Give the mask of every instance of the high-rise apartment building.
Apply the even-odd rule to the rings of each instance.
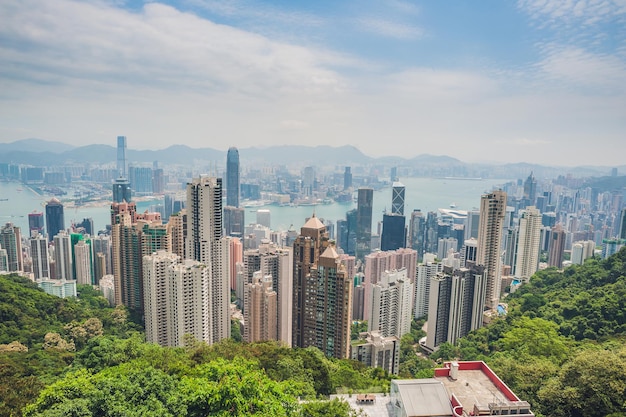
[[[440,262],[425,262],[423,263],[419,263],[417,267],[417,273],[415,281],[415,296],[413,314],[416,319],[424,317],[428,314],[431,279],[439,273],[443,271],[443,264]]]
[[[353,343],[351,347],[351,359],[362,363],[369,367],[375,367],[384,369],[390,374],[397,375],[399,371],[400,341],[396,336],[384,337],[378,332],[372,331],[361,335],[366,336],[360,340]]]
[[[357,259],[362,260],[371,252],[372,226],[373,202],[373,189],[360,187],[358,190],[357,200],[356,237],[356,254]]]
[[[244,234],[245,224],[245,208],[237,208],[233,206],[225,206],[224,209],[224,230],[226,235],[236,237],[243,238]]]
[[[48,242],[46,238],[41,235],[35,235],[29,239],[31,253],[33,277],[37,281],[44,279],[50,279],[50,267],[48,247]]]
[[[557,223],[555,227],[552,228],[551,237],[549,248],[548,265],[553,266],[557,268],[562,268],[563,262],[563,256],[565,248],[566,240],[566,232],[560,223]]]
[[[181,262],[179,257],[171,252],[161,251],[144,257],[143,281],[144,293],[146,339],[150,342],[158,343],[163,346],[184,346],[188,343],[193,343],[189,336],[198,341],[211,342],[209,329],[210,323],[210,317],[209,300],[211,296],[208,275],[208,267],[200,262],[192,260],[185,260]]]
[[[296,347],[316,346],[316,321],[315,308],[317,301],[317,280],[313,278],[312,270],[318,262],[320,256],[329,244],[328,234],[324,225],[314,214],[303,226],[293,245],[293,310],[292,345]]]
[[[0,247],[6,251],[7,255],[7,271],[12,272],[23,271],[23,259],[21,237],[21,231],[19,227],[13,225],[13,223],[7,222],[0,230]]]
[[[51,242],[56,234],[60,231],[65,230],[64,215],[64,208],[62,203],[56,198],[52,198],[45,206],[46,220],[46,224],[48,239]]]
[[[405,185],[399,182],[394,182],[392,185],[392,214],[398,214],[404,216],[405,196]]]
[[[76,273],[76,278],[77,284],[91,285],[93,284],[92,263],[92,255],[91,244],[83,240],[79,240],[74,246],[74,265]]]
[[[405,334],[410,332],[410,328],[412,316],[414,293],[414,283],[409,281],[407,277],[407,270],[403,268],[399,270],[385,271],[382,275],[380,281],[372,286],[372,293],[371,310],[369,314],[368,331],[379,331],[383,337],[396,336],[399,340]]]
[[[593,240],[589,240],[585,241],[581,241],[575,242],[572,246],[571,260],[572,264],[582,265],[586,259],[593,257],[595,251],[596,245]]]
[[[618,238],[621,239],[626,239],[626,207],[622,209],[622,210],[619,217],[619,223]]]
[[[226,205],[237,208],[239,207],[239,198],[240,170],[239,153],[237,147],[230,147],[227,152],[226,177]]]
[[[273,319],[276,324],[276,335],[270,340],[281,340],[291,347],[292,341],[292,324],[293,316],[292,312],[293,288],[293,262],[292,251],[287,248],[282,248],[270,241],[264,239],[257,249],[249,249],[244,251],[243,256],[242,285],[245,289],[246,285],[253,283],[254,274],[259,271],[262,277],[271,277],[271,289],[276,295],[276,314]],[[246,321],[246,327],[255,323],[250,324]]]
[[[123,178],[127,179],[126,156],[127,141],[126,136],[117,136],[117,178]]]
[[[444,342],[455,344],[457,340],[472,331],[482,326],[482,319],[487,281],[486,270],[481,266],[473,266],[469,268],[454,269],[445,266],[443,272],[433,277],[430,288],[427,336],[425,346],[428,350],[434,351]]]
[[[71,237],[67,232],[62,231],[55,235],[53,240],[54,244],[55,273],[56,279],[67,280],[74,280],[74,274]]]
[[[478,243],[477,264],[485,266],[487,277],[485,307],[491,309],[496,309],[499,301],[501,288],[501,253],[503,226],[505,217],[507,196],[505,191],[497,190],[481,196],[479,230]]]
[[[517,249],[517,256],[515,270],[515,277],[521,280],[527,281],[538,269],[539,261],[542,219],[540,211],[535,206],[528,206],[522,213],[519,220],[519,233]]]
[[[230,336],[230,317],[229,313],[230,299],[230,261],[229,257],[230,249],[230,237],[223,239],[222,204],[222,179],[215,177],[200,177],[187,184],[187,202],[186,206],[188,223],[187,232],[187,245],[188,257],[203,263],[209,266],[209,281],[211,297],[209,305],[211,322],[210,327],[210,343],[215,343]]]
[[[269,275],[263,275],[261,271],[257,271],[253,273],[252,282],[245,285],[244,308],[244,332],[243,339],[247,342],[252,342],[270,340],[277,340],[277,294],[272,288],[272,277]]]

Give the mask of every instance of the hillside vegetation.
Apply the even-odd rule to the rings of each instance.
[[[379,369],[370,369],[352,361],[325,358],[317,348],[291,349],[274,342],[248,344],[227,340],[212,346],[192,342],[188,348],[164,348],[146,342],[137,325],[129,321],[124,309],[108,307],[102,297],[88,287],[81,287],[79,300],[63,300],[45,294],[28,281],[14,276],[0,277],[0,416],[205,416],[209,415],[326,416],[353,416],[346,403],[317,401],[337,391],[387,391],[391,376]],[[562,272],[552,269],[538,272],[529,283],[507,298],[509,314],[470,334],[456,345],[444,344],[432,359],[485,360],[520,397],[530,402],[538,416],[613,417],[626,416],[626,249],[622,251],[607,260],[589,259],[584,265],[571,267]],[[415,355],[413,344],[421,335],[421,323],[414,323],[412,331],[402,339],[402,377],[432,375],[432,363]]]

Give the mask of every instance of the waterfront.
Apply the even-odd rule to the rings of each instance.
[[[400,178],[406,188],[405,203],[405,214],[408,218],[413,209],[420,209],[424,212],[432,211],[441,208],[449,208],[452,203],[460,210],[468,210],[480,206],[480,195],[507,181],[497,179],[463,180],[440,178]],[[271,213],[271,225],[273,230],[286,230],[292,225],[297,231],[304,223],[306,218],[311,216],[313,212],[320,218],[334,222],[345,217],[346,212],[357,207],[355,202],[294,207],[270,205],[245,209],[246,223],[256,222],[256,209],[269,209]],[[11,222],[22,228],[24,234],[28,229],[28,214],[34,211],[44,211],[45,202],[50,200],[53,196],[40,196],[22,184],[15,182],[0,182],[0,223]],[[108,204],[103,204],[92,206],[65,207],[65,223],[67,228],[72,222],[80,222],[84,218],[93,218],[95,230],[103,230],[109,222],[110,212]],[[377,222],[382,221],[383,211],[391,209],[391,187],[374,192],[373,217],[373,232],[377,231]],[[138,212],[143,212],[153,205],[162,203],[162,199],[137,202]]]

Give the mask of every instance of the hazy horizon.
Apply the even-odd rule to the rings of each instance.
[[[368,156],[448,155],[466,162],[522,162],[560,166],[593,165],[607,166],[622,165],[626,124],[626,4],[615,0],[576,1],[536,0],[467,2],[379,1],[320,2],[187,0],[140,1],[7,0],[0,3],[5,25],[0,26],[0,144],[32,137],[76,145],[115,144],[115,136],[127,135],[130,149],[163,149],[176,143],[196,148],[215,148],[292,145],[352,145]]]

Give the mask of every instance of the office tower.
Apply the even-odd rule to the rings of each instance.
[[[395,167],[391,167],[390,172],[390,181],[393,182],[397,182],[398,180],[397,167],[393,166]]]
[[[247,342],[251,342],[271,340],[277,340],[277,294],[272,288],[272,277],[269,275],[263,275],[261,271],[257,271],[253,273],[252,282],[245,285],[244,308],[244,319],[245,325],[243,339]]]
[[[405,187],[402,183],[398,182],[394,182],[392,186],[392,214],[397,214],[404,215],[405,195]]]
[[[36,282],[43,279],[50,279],[50,266],[48,248],[48,242],[46,238],[41,235],[35,235],[29,239],[31,252],[33,276]]]
[[[553,266],[557,268],[562,268],[563,258],[563,254],[565,249],[566,237],[566,233],[561,224],[559,222],[553,229],[552,227],[550,244],[549,248],[548,265]]]
[[[438,231],[438,224],[437,213],[433,211],[427,213],[424,235],[424,253],[437,253],[438,239],[439,234]]]
[[[406,241],[405,216],[400,214],[389,214],[385,213],[383,216],[383,227],[381,239],[381,250],[386,251],[394,250],[405,247]]]
[[[181,211],[171,215],[168,222],[172,243],[172,252],[178,255],[182,259],[191,258],[187,254],[186,250],[187,230],[187,219],[186,208]]]
[[[12,272],[23,271],[23,259],[21,241],[21,231],[19,227],[13,225],[13,223],[7,222],[0,230],[0,247],[7,251],[7,265],[8,263],[7,271]]]
[[[537,182],[532,172],[531,172],[528,178],[525,180],[523,189],[524,195],[524,206],[529,206],[535,204],[537,188]]]
[[[527,281],[538,269],[540,249],[541,227],[541,213],[533,206],[528,206],[522,213],[519,220],[519,233],[517,249],[517,255],[515,271],[515,277],[521,280]]]
[[[506,230],[504,238],[505,242],[504,243],[505,247],[502,261],[504,265],[511,267],[511,275],[515,275],[515,270],[517,263],[518,248],[519,238],[519,226],[514,228],[510,228]]]
[[[93,220],[92,218],[84,218],[82,221],[73,225],[75,230],[76,231],[82,234],[90,235],[91,236],[95,235],[94,225]]]
[[[373,331],[363,334],[365,337],[358,341],[353,342],[351,348],[351,359],[360,362],[369,367],[381,368],[393,375],[397,375],[399,371],[400,341],[396,336],[385,337],[381,336],[380,332]]]
[[[74,246],[74,265],[76,273],[76,278],[77,284],[89,285],[93,285],[92,270],[91,245],[83,240],[79,240]]]
[[[472,210],[467,212],[467,216],[464,223],[464,234],[465,232],[464,240],[467,240],[471,238],[478,239],[478,231],[480,216],[480,212],[476,210]]]
[[[148,167],[143,167],[131,166],[128,168],[129,174],[130,187],[136,195],[151,195],[153,187],[152,186],[153,175],[152,168]]]
[[[414,209],[411,215],[409,226],[408,241],[407,246],[417,251],[418,261],[421,261],[424,251],[425,218],[422,212],[418,209]]]
[[[225,206],[224,209],[224,231],[227,236],[233,236],[243,238],[244,234],[245,222],[244,216],[245,216],[245,208],[238,208],[231,206]]]
[[[329,244],[328,234],[324,225],[314,214],[303,226],[293,245],[293,313],[292,338],[294,347],[301,347],[316,346],[316,318],[315,311],[317,300],[317,280],[313,278],[312,269],[316,267],[320,256]]]
[[[174,194],[172,193],[168,193],[164,195],[164,220],[167,221],[171,215],[175,214],[184,209],[186,201],[186,193],[178,193]]]
[[[432,351],[436,350],[440,344],[447,342],[454,344],[471,331],[481,327],[487,281],[487,274],[483,266],[473,266],[469,268],[454,269],[445,266],[442,273],[438,273],[431,281],[429,298],[428,325],[425,347]]]
[[[368,331],[379,331],[382,337],[395,336],[399,339],[405,334],[409,333],[413,311],[414,283],[409,281],[407,277],[407,270],[403,268],[399,270],[385,271],[378,283],[372,285],[372,299],[370,304],[371,310],[369,314]]]
[[[35,236],[38,234],[44,235],[44,216],[43,212],[32,211],[34,212],[28,214],[29,232],[29,236]]]
[[[371,252],[372,226],[373,200],[373,188],[358,188],[357,207],[357,211],[356,250],[355,256],[356,255],[357,259],[362,260]]]
[[[602,239],[602,259],[606,259],[620,251],[623,246],[626,245],[626,240],[622,239]]]
[[[96,285],[99,285],[100,280],[107,275],[106,269],[107,267],[107,259],[103,253],[95,253],[93,261],[94,281]]]
[[[46,225],[48,236],[48,240],[51,242],[56,234],[60,231],[65,230],[64,221],[64,210],[63,205],[57,198],[53,198],[45,205],[46,221]]]
[[[448,253],[449,253],[451,249],[455,253],[458,245],[457,239],[450,237],[446,238],[442,238],[438,239],[437,254],[438,259],[444,259],[448,257]]]
[[[162,168],[157,168],[155,167],[152,172],[152,193],[160,195],[164,193],[165,187],[165,183],[164,172]]]
[[[293,288],[293,259],[291,250],[280,246],[267,240],[263,240],[257,249],[248,249],[243,252],[242,261],[243,265],[242,274],[242,288],[253,282],[254,273],[261,272],[262,277],[271,276],[271,289],[276,295],[276,314],[273,320],[276,324],[277,333],[271,340],[281,340],[290,347],[292,343],[292,324],[293,316],[292,312]]]
[[[125,178],[120,177],[120,178],[115,179],[112,185],[113,198],[113,202],[116,203],[131,202],[132,194],[131,189],[130,182]]]
[[[264,226],[268,228],[271,228],[271,214],[270,210],[266,209],[258,209],[256,213],[256,223]]]
[[[127,178],[126,160],[126,156],[127,140],[125,136],[117,136],[117,177],[122,178]],[[129,199],[125,201],[130,201]]]
[[[501,251],[503,227],[507,197],[505,192],[501,190],[497,190],[488,194],[482,195],[481,199],[479,229],[477,261],[479,265],[485,266],[487,277],[485,307],[492,309],[496,309],[499,301],[501,286]]]
[[[619,221],[619,229],[618,238],[621,239],[626,239],[626,208],[623,208],[620,214]]]
[[[186,246],[190,258],[209,265],[209,281],[211,296],[209,306],[211,322],[209,328],[210,332],[209,343],[215,343],[222,339],[230,337],[230,318],[229,314],[230,298],[230,263],[229,258],[231,237],[223,238],[222,207],[222,179],[215,177],[200,177],[187,184],[187,202],[186,206],[188,223],[187,230],[188,230]]]
[[[180,261],[180,257],[170,252],[161,251],[144,257],[143,277],[146,337],[147,341],[157,343],[163,346],[183,346],[196,341],[204,341],[210,343],[210,312],[209,305],[211,297],[207,266],[197,261],[191,260]]]
[[[68,280],[74,280],[74,274],[72,250],[71,236],[66,231],[62,231],[55,235],[53,241],[54,243],[55,275],[57,279]]]
[[[227,192],[226,205],[238,208],[239,206],[239,195],[240,173],[239,153],[237,147],[230,147],[227,152],[226,177],[226,190]]]
[[[415,282],[415,296],[413,312],[414,316],[416,319],[424,317],[428,314],[430,289],[431,281],[435,275],[443,271],[443,264],[440,262],[426,262],[418,264]]]
[[[468,266],[469,261],[474,264],[476,263],[477,255],[478,243],[475,238],[470,238],[464,242],[461,252],[461,266]]]
[[[344,180],[343,189],[346,190],[350,189],[352,186],[352,178],[351,167],[346,166],[344,172]]]
[[[337,221],[337,234],[338,246],[347,254],[352,256],[356,255],[357,218],[357,208],[346,212],[346,221]]]
[[[313,166],[308,166],[304,168],[302,176],[302,194],[305,196],[312,196],[314,191],[316,187],[315,185],[316,181],[315,176],[315,170]]]

